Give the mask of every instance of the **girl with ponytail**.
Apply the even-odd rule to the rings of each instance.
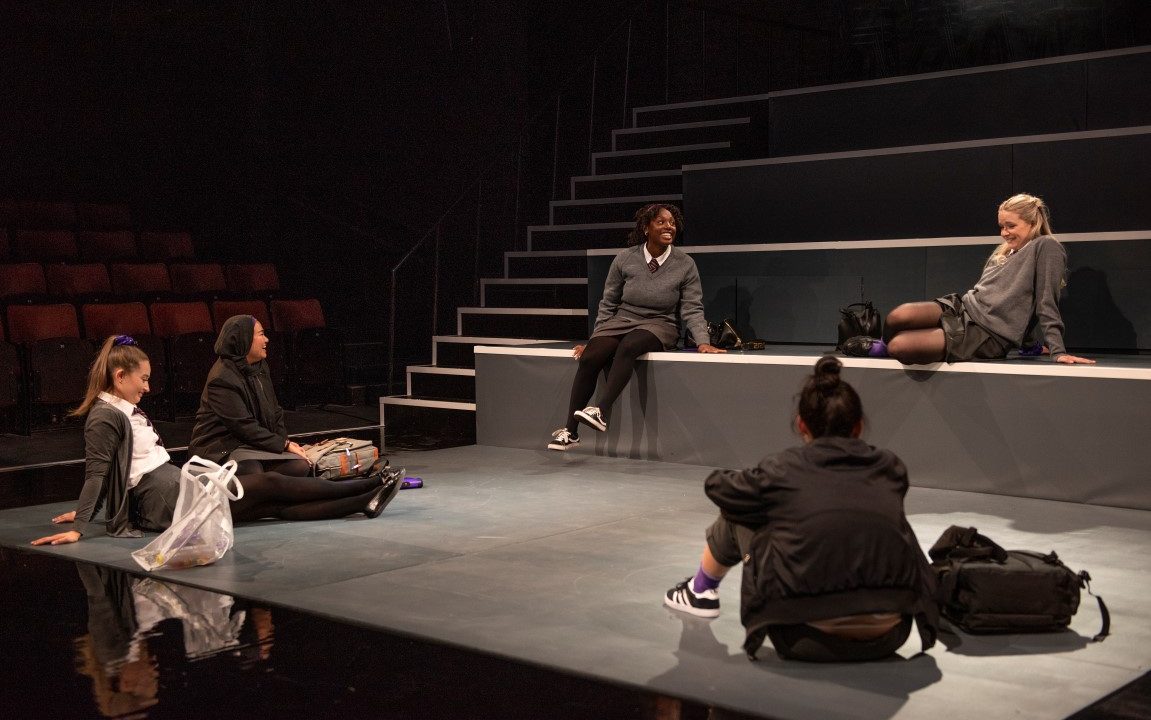
[[[106,338],[91,366],[85,398],[73,414],[87,416],[84,429],[85,451],[85,477],[77,509],[52,518],[53,524],[73,524],[71,530],[39,538],[32,545],[75,543],[97,529],[96,515],[103,508],[106,533],[115,537],[142,537],[142,530],[159,532],[169,527],[179,492],[180,469],[173,464],[149,418],[137,405],[148,391],[151,369],[149,359],[130,336],[119,335]],[[397,493],[402,478],[384,471],[366,477],[337,482],[313,478],[292,478],[273,472],[245,475],[240,479],[245,491],[242,499],[231,502],[231,513],[236,522],[272,517],[288,520],[332,519],[359,512],[376,518]]]
[[[903,505],[909,482],[904,464],[890,451],[875,448],[861,439],[864,415],[860,396],[841,376],[842,364],[832,356],[819,359],[798,396],[794,426],[804,443],[769,456],[749,470],[716,470],[705,480],[705,492],[721,512],[706,534],[706,543],[697,572],[665,593],[665,606],[704,618],[719,616],[719,583],[733,566],[743,564],[741,616],[747,632],[744,648],[752,659],[767,637],[782,658],[833,662],[875,660],[892,655],[908,639],[913,619],[918,626],[923,650],[934,644],[938,619],[934,596],[934,575],[907,520]]]
[[[1004,358],[1010,350],[1018,348],[1021,355],[1049,354],[1060,364],[1092,364],[1096,361],[1068,354],[1063,341],[1064,326],[1058,303],[1066,269],[1066,252],[1053,235],[1049,208],[1040,197],[1019,193],[1003,201],[997,211],[1002,242],[987,260],[977,285],[962,295],[954,293],[930,301],[905,303],[895,308],[886,318],[884,339],[860,336],[844,341],[843,353],[859,357],[892,357],[905,364],[918,364]]]

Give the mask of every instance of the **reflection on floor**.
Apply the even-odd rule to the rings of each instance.
[[[6,627],[0,646],[7,665],[0,686],[8,717],[113,717],[490,718],[707,718],[706,707],[669,698],[599,683],[509,661],[335,622],[306,614],[88,564],[0,549],[0,607]],[[39,601],[26,601],[34,591]]]

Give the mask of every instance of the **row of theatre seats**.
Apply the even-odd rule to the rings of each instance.
[[[217,330],[227,318],[241,313],[256,317],[270,335],[269,365],[283,405],[290,407],[311,397],[327,398],[344,385],[343,341],[339,331],[327,327],[320,303],[316,299],[232,300],[91,303],[8,304],[0,331],[0,409],[9,428],[28,433],[34,428],[58,423],[65,410],[76,405],[84,395],[88,370],[99,344],[109,335],[126,334],[135,338],[151,359],[150,394],[144,399],[150,411],[173,420],[178,411],[193,408],[215,357],[213,349]]]
[[[134,228],[133,218],[130,206],[124,203],[106,202],[76,202],[55,200],[0,198],[0,228],[43,230],[126,230]]]
[[[35,302],[48,297],[101,301],[111,299],[151,301],[179,296],[209,300],[230,297],[274,297],[281,288],[276,266],[269,263],[243,263],[226,265],[202,262],[148,263],[55,263],[21,262],[17,263],[0,263],[0,303]]]
[[[63,262],[129,260],[157,260],[190,259],[195,257],[194,245],[190,233],[182,231],[142,231],[138,233],[131,230],[100,231],[44,230],[16,230],[0,227],[0,260],[56,261]]]

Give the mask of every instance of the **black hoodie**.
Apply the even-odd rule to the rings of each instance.
[[[752,654],[762,643],[768,625],[801,623],[858,614],[895,612],[916,617],[924,649],[934,644],[938,619],[934,575],[906,518],[902,504],[909,485],[905,467],[896,455],[855,438],[825,437],[765,458],[757,467],[742,471],[716,470],[705,480],[705,491],[727,520],[757,529],[743,562],[741,618],[748,633],[745,649]]]
[[[277,402],[265,359],[250,365],[246,358],[252,344],[256,319],[248,314],[230,317],[223,325],[214,347],[218,358],[209,373],[201,398],[189,446],[189,453],[217,462],[224,462],[230,453],[241,445],[270,452],[284,452],[288,439],[282,409]]]

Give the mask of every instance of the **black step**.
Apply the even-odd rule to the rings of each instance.
[[[555,201],[551,202],[551,224],[580,224],[631,221],[638,209],[650,203],[661,202],[682,205],[683,199],[681,194],[662,195]]]
[[[724,141],[729,141],[738,146],[747,142],[750,137],[752,122],[751,117],[739,117],[647,127],[618,129],[612,131],[613,150],[622,150],[683,145]]]
[[[475,358],[474,349],[475,345],[531,346],[539,343],[532,339],[513,336],[483,336],[479,337],[446,335],[448,336],[433,336],[433,364],[439,367],[470,368],[475,368]]]
[[[568,340],[586,338],[588,334],[587,312],[557,314],[531,313],[527,308],[520,312],[508,313],[498,312],[493,308],[460,308],[459,330],[461,334],[467,336],[476,336]]]
[[[475,444],[475,410],[401,404],[392,398],[381,398],[381,420],[384,425],[384,450],[438,448]],[[400,398],[401,402],[405,400],[419,400],[412,398]]]
[[[767,116],[769,105],[767,95],[750,96],[656,106],[637,107],[633,109],[633,127],[646,127],[704,121],[725,118],[748,116],[754,118]]]
[[[536,251],[557,250],[573,250],[615,248],[625,247],[629,231],[635,226],[633,222],[603,223],[572,225],[544,226],[528,226],[529,249]]]
[[[592,153],[592,166],[594,174],[604,174],[673,169],[689,164],[720,162],[738,159],[730,142],[718,142],[668,147],[596,153]]]
[[[547,278],[529,280],[525,282],[517,282],[500,279],[489,279],[481,280],[481,300],[484,307],[504,307],[579,308],[587,308],[587,278],[554,278],[557,282],[549,282]]]
[[[670,170],[662,170],[633,173],[604,174],[572,177],[571,182],[571,199],[586,199],[654,195],[682,194],[682,172],[678,167]]]
[[[581,252],[566,253],[561,255],[542,252],[514,253],[505,253],[505,275],[509,278],[542,278],[587,277],[587,258],[585,253]]]
[[[475,370],[462,374],[464,370],[453,368],[443,368],[423,366],[407,367],[408,381],[408,395],[440,400],[449,400],[475,402]]]

